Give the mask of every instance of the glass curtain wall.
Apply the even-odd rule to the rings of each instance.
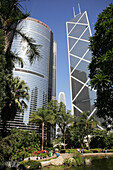
[[[18,76],[27,83],[27,84],[30,89],[29,93],[30,97],[29,102],[27,102],[28,107],[25,111],[24,113],[23,122],[27,125],[29,121],[29,117],[32,112],[36,110],[36,108],[42,107],[42,105],[47,105],[48,99],[51,100],[51,96],[52,86],[51,82],[52,82],[52,65],[53,45],[53,35],[49,27],[45,24],[40,21],[37,20],[32,18],[26,18],[28,19],[22,21],[18,28],[24,33],[28,36],[33,38],[36,42],[35,42],[38,46],[39,44],[40,57],[34,61],[32,65],[30,63],[26,54],[27,48],[27,43],[19,36],[18,36],[14,39],[12,47],[12,51],[16,51],[21,58],[22,56],[22,58],[24,62],[24,66],[22,69],[17,63],[13,72],[14,76]],[[49,95],[48,93],[49,90]]]
[[[90,62],[90,60],[92,56],[91,52],[89,49],[89,37],[91,36],[91,32],[88,18],[87,13],[86,11],[77,15],[73,18],[70,21],[66,22],[67,35],[68,53],[69,64],[70,80],[71,97],[72,109],[72,114],[74,114],[78,116],[81,114],[79,113],[90,111],[91,115],[96,112],[96,108],[94,108],[94,102],[96,98],[96,91],[91,89],[89,85],[90,84],[90,80],[88,76],[89,74],[88,66]]]

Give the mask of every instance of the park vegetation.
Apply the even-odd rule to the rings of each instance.
[[[90,48],[92,52],[93,58],[92,56],[91,62],[89,65],[90,74],[89,76],[91,80],[91,87],[95,89],[97,92],[97,97],[95,105],[97,108],[97,115],[105,120],[104,124],[109,130],[113,128],[113,120],[112,122],[113,116],[113,4],[111,3],[103,12],[98,15],[97,21],[94,26],[95,30],[95,34],[90,38]]]
[[[97,108],[97,115],[105,120],[104,124],[107,128],[102,130],[98,128],[99,122],[98,123],[92,115],[89,119],[89,112],[83,112],[80,117],[72,116],[69,110],[66,110],[66,106],[62,102],[58,103],[56,100],[52,100],[48,103],[47,107],[43,106],[32,113],[30,118],[30,122],[42,127],[41,135],[38,135],[39,131],[34,132],[19,130],[18,129],[10,131],[10,134],[6,136],[6,129],[7,121],[14,119],[17,112],[23,112],[27,106],[23,99],[29,100],[29,88],[24,81],[19,79],[18,77],[14,78],[13,75],[13,70],[15,61],[17,61],[23,66],[23,62],[21,58],[11,52],[11,47],[13,40],[14,36],[18,33],[27,41],[28,45],[28,58],[32,65],[33,60],[40,56],[37,47],[34,42],[30,37],[25,37],[27,36],[20,32],[22,31],[17,29],[18,24],[30,14],[28,14],[23,12],[20,5],[18,0],[0,0],[0,62],[3,63],[0,67],[0,113],[3,125],[3,129],[0,144],[0,163],[2,163],[11,160],[25,159],[23,158],[33,156],[39,151],[45,149],[49,151],[47,135],[47,130],[48,123],[56,131],[56,123],[61,131],[61,136],[57,136],[57,142],[59,141],[64,144],[64,148],[61,146],[58,147],[61,152],[71,149],[71,152],[73,152],[75,148],[83,148],[85,152],[104,152],[105,146],[109,151],[113,151],[113,133],[109,131],[112,127],[113,111],[113,68],[113,4],[110,4],[98,17],[97,21],[95,25],[95,32],[94,36],[90,38],[90,48],[92,52],[93,56],[91,62],[89,66],[91,82],[91,87],[97,90],[97,98],[95,104]],[[74,162],[81,162],[81,159],[77,158],[79,159]],[[86,143],[83,141],[86,137]],[[52,151],[55,148],[51,148]],[[51,147],[53,146],[51,142]]]

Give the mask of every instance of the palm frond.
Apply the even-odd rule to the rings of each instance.
[[[34,60],[39,59],[40,55],[39,49],[38,48],[42,46],[35,44],[35,40],[34,40],[31,38],[27,36],[18,29],[19,30],[14,31],[17,33],[20,35],[21,35],[21,36],[24,42],[25,41],[26,41],[28,45],[27,46],[27,53],[30,63],[32,64]]]

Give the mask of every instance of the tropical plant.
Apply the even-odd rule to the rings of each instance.
[[[49,110],[44,107],[46,106],[42,106],[42,108],[39,108],[31,114],[31,117],[29,121],[30,123],[34,123],[38,125],[40,125],[41,123],[42,127],[42,149],[43,151],[44,139],[44,128],[46,124],[46,127],[48,123],[53,124],[54,124],[54,114],[53,116]]]
[[[75,122],[74,124],[68,127],[67,126],[66,133],[66,140],[67,148],[80,148],[81,146],[81,144],[79,138],[78,132],[78,128]]]
[[[64,141],[64,150],[65,148],[65,141],[66,133],[66,129],[69,125],[70,124],[72,123],[74,119],[73,120],[73,116],[70,114],[70,110],[67,110],[66,112],[66,108],[65,103],[64,105],[61,101],[59,104],[58,111],[56,115],[56,122],[59,127],[60,128],[63,135]]]
[[[92,136],[90,144],[91,148],[103,148],[108,147],[109,143],[107,132],[106,130],[95,129],[92,134]]]
[[[97,109],[97,115],[105,119],[105,121],[106,123],[108,119],[108,123],[105,125],[108,126],[113,121],[109,121],[113,119],[113,104],[112,106],[113,100],[113,54],[113,5],[112,3],[108,5],[108,6],[103,12],[98,15],[97,21],[95,24],[95,33],[90,39],[90,48],[92,52],[93,58],[92,56],[91,62],[89,65],[90,74],[89,76],[91,80],[91,87],[97,90],[97,97],[95,105],[96,105]]]
[[[93,131],[97,124],[99,124],[92,115],[90,118],[89,113],[90,112],[84,113],[86,112],[82,112],[80,117],[77,117],[77,121],[76,126],[77,124],[78,133],[80,138],[79,138],[81,142],[81,147],[83,148],[84,139],[86,136],[88,147],[88,149],[90,149],[89,142],[89,135],[91,135],[92,131]]]
[[[0,66],[1,75],[0,77],[1,93],[0,99],[1,103],[0,102],[0,107],[2,110],[2,117],[6,117],[9,109],[9,113],[11,109],[10,106],[13,106],[13,110],[17,110],[19,109],[15,107],[18,106],[20,107],[18,102],[15,102],[19,99],[15,100],[14,100],[11,98],[12,94],[13,93],[11,84],[13,84],[14,83],[10,81],[13,81],[13,69],[15,66],[15,62],[17,62],[23,66],[23,62],[22,58],[18,57],[19,56],[15,53],[17,52],[13,53],[11,50],[12,44],[14,38],[18,33],[22,38],[23,40],[27,42],[27,55],[31,64],[33,63],[34,59],[39,58],[40,54],[39,56],[38,46],[35,43],[35,42],[32,38],[27,36],[23,33],[21,31],[18,27],[22,20],[23,20],[30,15],[28,13],[24,13],[23,10],[22,6],[18,3],[21,1],[17,0],[0,0],[0,32],[1,36],[0,41],[0,48],[0,61],[3,63],[1,67]],[[16,114],[17,113],[16,111],[14,116],[14,112],[13,111],[13,118]],[[9,118],[10,121],[10,116],[8,116]],[[3,119],[2,121],[4,121],[4,118]],[[6,108],[7,105],[7,110]],[[5,110],[6,112],[3,111]]]
[[[3,30],[0,30],[0,64],[1,62],[0,67],[0,111],[1,113],[1,108],[2,108],[4,103],[5,93],[6,79],[5,70],[5,66],[6,62],[4,52],[5,42],[4,37]]]
[[[28,160],[30,161],[24,161],[20,162],[19,168],[21,169],[22,168],[23,169],[27,169],[32,170],[43,169],[41,167],[41,163],[38,161],[32,160]]]
[[[11,135],[8,136],[4,138],[0,141],[0,152],[4,160],[4,161],[8,161],[10,159],[16,159],[20,158],[23,159],[23,157],[26,157],[31,154],[34,153],[34,150],[38,150],[40,147],[40,142],[39,137],[36,133],[36,132],[25,131],[21,130],[14,129],[11,131]]]
[[[1,118],[3,122],[2,136],[4,136],[6,129],[6,127],[7,121],[12,120],[13,120],[15,116],[18,112],[22,112],[23,114],[24,109],[27,108],[27,105],[24,100],[25,98],[27,102],[29,99],[29,95],[28,91],[29,89],[27,85],[26,87],[26,83],[18,77],[15,77],[15,78],[11,76],[11,78],[8,77],[8,78],[10,81],[10,83],[9,83],[11,91],[9,91],[7,95],[8,97],[6,99],[7,101],[5,105],[4,103],[4,106],[1,112]]]

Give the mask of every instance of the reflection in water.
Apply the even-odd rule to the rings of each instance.
[[[100,157],[94,158],[85,158],[84,161],[84,165],[83,166],[68,168],[71,170],[113,170],[113,157],[108,157],[107,155],[106,157],[98,158]]]

